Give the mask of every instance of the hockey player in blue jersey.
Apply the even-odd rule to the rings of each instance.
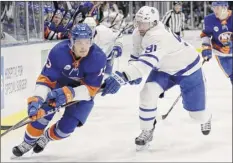
[[[92,32],[90,28],[87,24],[79,24],[74,26],[70,34],[71,36],[70,40],[66,40],[59,43],[52,48],[49,54],[47,61],[40,74],[37,80],[34,95],[28,99],[28,115],[35,121],[27,125],[24,140],[21,144],[13,148],[13,154],[16,156],[21,156],[33,148],[33,152],[37,153],[41,152],[49,141],[60,140],[68,137],[76,128],[84,125],[94,105],[94,98],[100,87],[103,77],[103,73],[106,63],[106,57],[102,50],[96,45],[92,43]],[[48,102],[51,100],[56,103],[54,106],[58,107],[66,103],[73,101],[79,101],[71,106],[66,107],[62,118],[54,124],[45,130],[48,124],[53,118],[54,114],[45,116],[45,113],[53,108],[44,102]]]
[[[231,82],[233,85],[233,70],[232,66],[233,58],[232,53],[233,55],[233,18],[232,11],[228,9],[228,2],[220,1],[218,2],[212,2],[212,9],[214,13],[206,16],[204,19],[204,26],[203,30],[201,34],[202,42],[202,55],[205,60],[210,61],[208,60],[212,58],[212,53],[214,54],[219,64],[219,65]]]

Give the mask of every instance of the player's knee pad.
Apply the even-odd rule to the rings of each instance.
[[[199,70],[188,76],[183,79],[182,80],[180,83],[181,91],[183,100],[182,102],[185,109],[189,111],[193,111],[193,112],[205,110],[206,99],[206,95],[205,80],[201,69],[199,69]]]
[[[45,127],[39,127],[41,126],[37,127],[39,126],[34,127],[31,122],[30,124],[28,124],[26,128],[24,137],[24,141],[28,143],[33,143],[43,134],[44,130]]]
[[[64,114],[62,118],[56,123],[51,126],[51,127],[47,129],[45,133],[47,137],[51,140],[58,140],[63,139],[71,135],[79,123],[79,120],[74,117],[67,114]]]
[[[203,110],[201,111],[189,111],[189,116],[193,119],[191,120],[195,120],[193,121],[200,124],[206,123],[209,119],[211,115],[211,113],[207,110]]]
[[[140,107],[146,109],[152,109],[157,107],[157,103],[158,97],[159,97],[162,92],[163,94],[163,90],[160,85],[155,82],[146,82],[144,86],[140,93]]]
[[[74,117],[78,120],[79,120],[79,122],[78,126],[82,126],[86,121],[94,105],[94,104],[93,100],[89,100],[91,101],[81,101],[76,104],[70,106],[65,109],[64,115],[68,115]]]
[[[54,130],[54,132],[58,137],[63,138],[68,137],[75,129],[79,124],[79,120],[72,116],[68,115],[64,115],[56,124]]]

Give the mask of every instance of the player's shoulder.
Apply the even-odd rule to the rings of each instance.
[[[55,45],[52,49],[52,50],[57,52],[61,51],[65,51],[65,50],[69,49],[69,46],[68,46],[70,42],[69,40],[64,40],[60,42]]]
[[[107,59],[105,54],[99,46],[94,43],[93,44],[90,49],[89,51],[88,58],[89,59],[91,63],[89,64],[101,65],[105,65],[106,63],[106,61]]]
[[[148,45],[153,43],[154,44],[158,44],[164,40],[165,39],[167,39],[166,34],[167,36],[167,33],[165,29],[164,24],[163,24],[159,22],[160,23],[156,26],[152,28],[148,31],[147,32],[143,38],[143,43],[144,45]]]
[[[64,59],[65,57],[66,55],[67,57],[67,52],[68,54],[70,50],[69,45],[69,40],[65,40],[63,41],[62,41],[56,44],[51,50],[49,56],[50,54],[50,57],[56,58],[56,60],[60,59]]]
[[[106,55],[105,54],[99,46],[94,43],[93,44],[91,48],[92,52],[94,55],[95,56],[97,57],[95,58],[106,58]]]
[[[210,22],[217,19],[216,18],[216,17],[214,13],[212,13],[204,17],[204,20]]]
[[[168,10],[165,15],[168,14],[169,14],[175,11],[172,9],[170,10]]]

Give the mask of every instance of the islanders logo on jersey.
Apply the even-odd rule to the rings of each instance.
[[[231,39],[232,35],[231,37],[232,33],[233,32],[223,32],[225,33],[221,33],[218,38],[221,43],[226,46],[229,46],[232,40]]]

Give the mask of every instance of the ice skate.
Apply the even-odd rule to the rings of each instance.
[[[45,147],[48,143],[50,140],[43,134],[38,140],[36,143],[35,147],[33,148],[33,152],[38,153],[42,152],[43,151]]]
[[[15,146],[12,150],[12,152],[14,156],[13,155],[12,159],[18,157],[22,156],[23,155],[32,149],[35,145],[36,144],[29,144],[24,141],[20,144],[21,145]]]
[[[135,140],[136,148],[137,151],[141,151],[149,148],[150,144],[149,144],[153,139],[153,133],[155,128],[155,124],[158,122],[155,120],[153,125],[154,127],[150,130],[142,130],[141,134],[137,137],[136,138]]]
[[[211,129],[211,123],[212,115],[210,118],[206,123],[202,124],[201,125],[201,130],[203,134],[204,135],[208,135],[210,133]]]
[[[149,148],[150,144],[149,144],[153,139],[153,134],[154,128],[150,130],[142,130],[141,134],[137,137],[136,136],[135,142],[136,146],[136,150],[139,151],[144,150]]]

